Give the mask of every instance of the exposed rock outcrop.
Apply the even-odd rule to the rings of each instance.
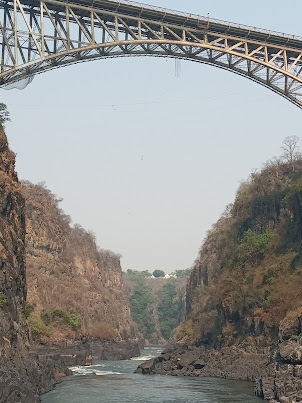
[[[34,308],[32,316],[39,319],[43,310],[48,312],[49,316],[53,310],[62,310],[68,314],[74,313],[78,316],[81,326],[77,333],[88,334],[94,338],[113,339],[123,339],[136,336],[136,326],[132,323],[129,302],[129,296],[123,282],[119,256],[113,252],[101,250],[97,247],[93,234],[86,231],[78,225],[71,226],[69,217],[64,214],[59,206],[60,200],[42,185],[34,185],[26,181],[22,186],[26,201],[26,223],[27,227],[26,240],[27,273],[28,285],[28,301]],[[72,339],[78,335],[69,329],[51,327],[43,341],[49,344],[59,344],[67,338]]]
[[[34,403],[40,401],[39,395],[51,389],[57,381],[59,376],[69,373],[59,357],[45,355],[41,356],[29,354],[29,332],[25,314],[26,288],[25,253],[25,206],[23,197],[14,168],[15,156],[13,152],[9,150],[6,135],[0,129],[0,401],[4,403]]]
[[[9,150],[7,140],[4,132],[0,129],[0,293],[0,353],[1,359],[8,358],[17,355],[23,355],[26,351],[29,345],[28,332],[24,309],[26,294],[25,249],[25,210],[24,201],[18,181],[17,175],[14,170],[15,156],[13,152]]]
[[[298,337],[292,338],[294,334],[302,335],[302,310],[288,315],[280,324],[278,345],[275,351],[275,361],[268,366],[269,369],[268,374],[262,373],[256,385],[256,393],[257,395],[273,402],[277,401],[291,403],[302,402],[302,337]]]
[[[140,354],[140,347],[138,342],[125,341],[117,342],[110,341],[98,342],[95,341],[91,343],[91,350],[93,358],[99,360],[111,360],[109,361],[118,360],[128,360],[133,357],[138,357]]]
[[[268,357],[267,350],[260,351],[252,348],[244,350],[242,347],[225,347],[219,350],[207,349],[203,346],[196,346],[196,344],[184,345],[172,347],[163,351],[162,355],[139,366],[136,372],[146,374],[166,374],[176,376],[220,377],[221,378],[234,379],[248,381],[256,381],[261,376],[263,369],[268,364]]]

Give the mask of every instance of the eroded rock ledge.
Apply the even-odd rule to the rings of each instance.
[[[277,344],[272,341],[272,346],[258,347],[253,339],[241,344],[223,347],[217,350],[208,348],[208,346],[195,343],[178,345],[174,345],[163,351],[161,355],[142,364],[137,368],[136,372],[144,374],[154,374],[180,376],[215,377],[255,382],[255,394],[271,403],[293,403],[302,402],[302,337],[292,337],[297,334],[301,335],[302,312],[298,311],[293,315],[288,315],[280,324]]]
[[[205,346],[188,345],[186,344],[176,347],[172,347],[163,351],[161,355],[142,364],[137,368],[136,373],[181,376],[212,377],[250,381],[255,382],[255,394],[273,403],[275,402],[290,403],[302,402],[302,346],[296,341],[289,341],[280,344],[278,353],[272,354],[271,350],[266,348],[262,349],[241,346],[225,347],[219,350],[207,350]]]

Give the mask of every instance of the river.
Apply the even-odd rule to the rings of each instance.
[[[126,403],[141,402],[150,403],[154,402],[159,403],[198,403],[254,403],[264,401],[252,395],[254,388],[252,383],[209,378],[178,377],[154,375],[133,374],[139,363],[159,354],[158,348],[146,347],[140,357],[125,361],[94,361],[90,367],[72,367],[75,376],[67,377],[52,391],[42,396],[42,403]]]

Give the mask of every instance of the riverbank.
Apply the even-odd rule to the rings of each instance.
[[[70,344],[64,344],[40,345],[32,346],[32,353],[44,354],[55,356],[59,355],[66,366],[84,365],[91,365],[93,359],[96,360],[127,360],[140,355],[141,342],[135,341],[110,341],[90,340],[87,338],[83,338]]]
[[[52,390],[61,379],[61,378],[71,374],[71,371],[65,366],[64,362],[59,355],[45,354],[35,354],[31,353],[23,357],[16,358],[12,361],[3,361],[0,365],[0,402],[11,403],[36,403],[40,402],[40,395]]]
[[[286,403],[302,402],[302,347],[299,341],[290,340],[280,343],[276,351],[268,347],[262,348],[241,345],[221,348],[220,350],[208,349],[204,346],[190,345],[173,346],[163,351],[159,357],[153,358],[142,364],[137,369],[135,373],[168,375],[186,377],[210,377],[255,382],[255,395],[273,403],[277,402]]]
[[[141,356],[131,360],[115,361],[94,361],[90,367],[77,366],[72,368],[74,376],[65,378],[54,390],[42,396],[42,403],[54,403],[58,402],[71,403],[81,403],[85,402],[94,403],[108,403],[115,402],[132,403],[136,401],[152,403],[188,403],[211,403],[215,402],[226,403],[256,403],[262,400],[253,395],[253,386],[249,383],[218,379],[185,377],[179,378],[168,376],[156,376],[148,377],[138,374],[133,374],[138,362],[159,354],[161,347],[147,347],[141,351]]]

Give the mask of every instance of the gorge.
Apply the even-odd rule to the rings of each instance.
[[[302,401],[302,200],[302,161],[298,154],[289,160],[269,162],[240,186],[234,202],[209,232],[187,281],[185,321],[180,324],[163,353],[138,367],[137,373],[197,377],[216,377],[256,382],[256,395],[271,402],[295,403]],[[130,293],[123,280],[119,256],[112,252],[98,249],[92,234],[78,225],[72,226],[69,218],[59,207],[60,200],[42,184],[34,185],[28,182],[19,183],[14,167],[16,155],[9,149],[5,132],[0,130],[0,328],[0,401],[10,403],[34,403],[40,401],[40,395],[52,389],[60,377],[71,374],[68,366],[85,364],[93,357],[99,359],[126,359],[139,354],[138,345],[132,342],[140,334],[131,317]],[[183,309],[179,292],[184,285],[169,290],[172,302],[171,308]],[[159,323],[150,338],[159,340],[168,330]],[[179,316],[167,334],[181,321]],[[134,286],[145,287],[148,281]],[[137,293],[145,293],[139,287]]]

